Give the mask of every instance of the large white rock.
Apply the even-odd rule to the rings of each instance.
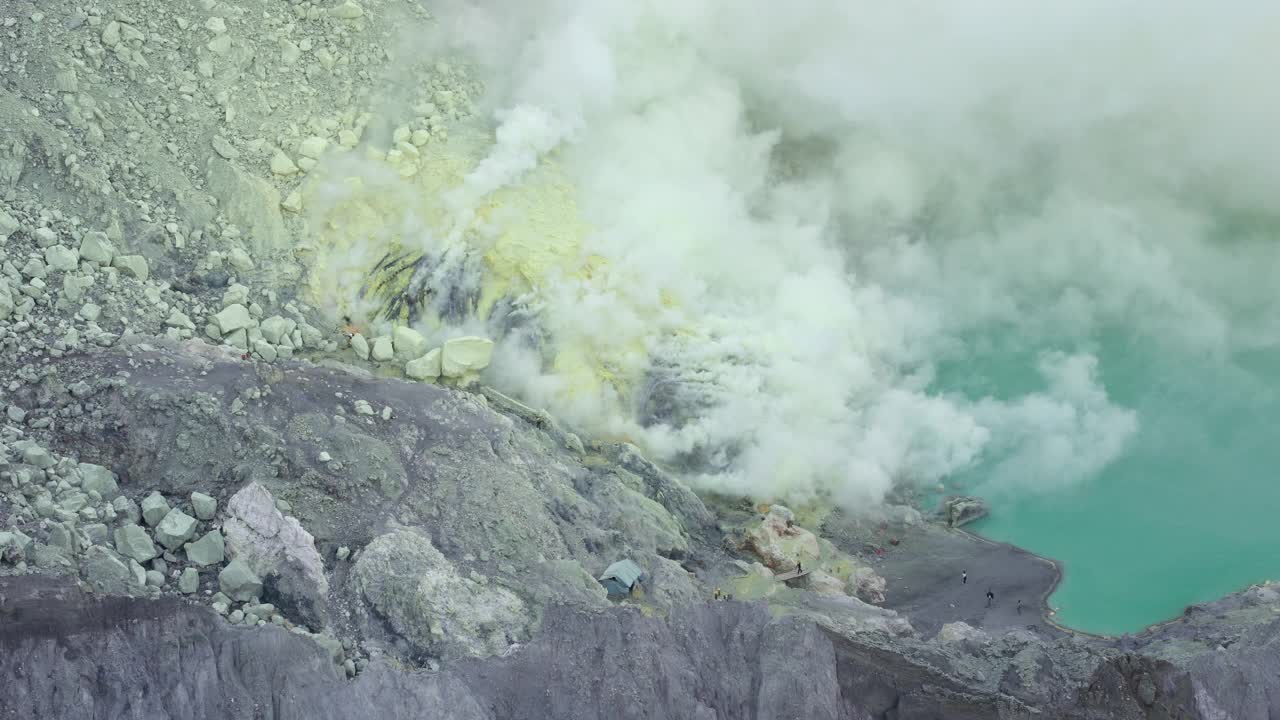
[[[821,555],[821,547],[817,536],[795,524],[793,513],[784,506],[775,504],[771,507],[759,526],[748,532],[748,541],[751,548],[762,560],[764,564],[778,572],[786,572],[794,569],[796,564],[816,561]]]
[[[425,535],[410,530],[399,530],[377,537],[362,551],[352,570],[352,580],[363,596],[399,635],[404,637],[418,649],[447,657],[494,655],[506,651],[512,640],[526,635],[533,615],[517,595],[473,572],[464,574],[439,552]]]
[[[262,579],[276,576],[276,590],[297,604],[308,616],[308,623],[315,622],[323,615],[323,602],[329,590],[322,559],[315,547],[313,538],[294,517],[286,517],[280,513],[270,492],[255,481],[239,491],[228,501],[223,529],[227,551],[232,558],[242,561]]]
[[[461,377],[471,372],[477,372],[487,367],[491,361],[494,344],[491,340],[475,336],[465,336],[446,341],[442,349],[442,359],[441,372],[445,377],[456,378]]]

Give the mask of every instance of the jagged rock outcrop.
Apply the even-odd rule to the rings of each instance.
[[[228,516],[223,525],[223,533],[228,554],[246,565],[259,577],[273,581],[273,595],[298,610],[300,616],[319,626],[324,616],[324,603],[329,589],[323,560],[315,547],[313,538],[295,517],[287,517],[280,513],[270,492],[254,481],[238,492],[229,501],[227,507]]]
[[[449,720],[602,720],[619,716],[657,720],[782,720],[786,718],[933,720],[1053,717],[1065,720],[1264,717],[1273,709],[1276,623],[1261,628],[1246,653],[1215,652],[1182,666],[1133,654],[1098,657],[1080,676],[1054,674],[1053,646],[1029,681],[1051,684],[1019,696],[965,678],[951,657],[895,645],[882,635],[836,634],[802,618],[773,618],[763,605],[728,602],[690,606],[663,620],[627,610],[588,611],[559,608],[548,612],[539,635],[503,656],[461,661],[439,672],[405,671],[377,658],[353,680],[344,679],[337,654],[306,636],[279,628],[235,628],[209,610],[170,600],[92,599],[68,583],[37,578],[0,578],[0,676],[7,678],[0,696],[0,717],[32,720],[165,717],[175,720],[255,717],[320,720],[375,716],[385,720],[429,716]],[[92,693],[78,692],[84,677],[95,678]]]
[[[941,514],[944,520],[949,527],[957,528],[982,518],[988,514],[988,507],[986,501],[979,497],[967,496],[948,497],[944,502],[941,510]]]
[[[519,597],[504,588],[495,586],[476,572],[464,575],[435,548],[428,537],[410,530],[398,530],[378,537],[366,547],[353,567],[352,582],[362,595],[397,634],[412,643],[416,652],[437,657],[484,656],[504,653],[516,640],[525,638],[533,617]]]

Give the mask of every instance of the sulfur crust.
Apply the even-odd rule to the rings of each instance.
[[[404,157],[380,152],[366,152],[357,163],[344,156],[318,165],[302,188],[308,231],[309,299],[316,307],[331,309],[336,319],[347,316],[381,334],[390,330],[371,322],[377,301],[359,296],[368,282],[399,291],[408,282],[409,274],[376,276],[375,265],[390,252],[419,252],[425,247],[440,252],[455,219],[444,199],[485,156],[491,138],[479,133],[457,133],[446,143],[424,147],[414,169],[406,173]],[[502,297],[537,296],[549,283],[568,282],[594,287],[609,284],[612,268],[607,259],[584,251],[590,228],[580,215],[575,189],[552,158],[546,159],[519,184],[494,192],[477,208],[467,228],[453,236],[483,252],[484,270],[477,315],[484,319]],[[556,389],[560,401],[606,403],[618,411],[641,378],[646,350],[642,339],[600,338],[574,333],[574,337],[555,337],[548,370],[557,378]],[[662,308],[676,307],[677,299],[667,290],[658,297]],[[440,319],[428,317],[422,321],[428,330],[442,330]]]

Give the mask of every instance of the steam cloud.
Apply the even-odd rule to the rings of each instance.
[[[552,154],[576,187],[578,206],[592,229],[583,252],[608,261],[589,278],[547,278],[537,291],[538,320],[553,346],[575,346],[620,376],[647,375],[644,387],[581,389],[514,338],[501,346],[494,379],[584,429],[632,437],[663,459],[686,463],[704,488],[799,500],[821,497],[855,508],[876,504],[898,483],[929,484],[983,462],[992,488],[1023,490],[1085,480],[1119,455],[1140,424],[1136,413],[1109,400],[1095,356],[1100,335],[1118,329],[1169,351],[1221,356],[1278,340],[1272,279],[1280,254],[1265,237],[1278,226],[1268,207],[1280,189],[1280,163],[1260,162],[1280,122],[1280,89],[1265,70],[1280,65],[1280,8],[1262,1],[1219,4],[1084,0],[1069,3],[807,0],[780,3],[731,0],[455,0],[434,5],[443,43],[465,52],[484,69],[497,129],[492,153],[450,199],[460,216]],[[949,393],[936,380],[940,365],[970,362],[1001,342],[1038,381],[1016,397]]]

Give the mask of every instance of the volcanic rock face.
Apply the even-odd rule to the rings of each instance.
[[[242,562],[259,577],[276,579],[275,589],[284,601],[298,608],[308,620],[314,622],[323,615],[323,604],[329,588],[323,561],[315,548],[313,539],[296,518],[283,516],[276,507],[276,502],[265,488],[255,482],[248,485],[233,496],[227,506],[228,517],[222,526],[227,548],[232,557]]]
[[[345,680],[330,651],[306,637],[277,627],[254,630],[231,627],[209,610],[172,601],[94,600],[62,581],[0,579],[0,609],[8,620],[0,629],[0,671],[7,680],[0,698],[0,716],[38,720],[94,718],[241,718],[244,708],[276,708],[260,717],[334,719],[370,716],[388,719],[430,717],[472,720],[606,720],[627,705],[629,717],[662,720],[822,718],[973,719],[1051,717],[1067,719],[1264,717],[1273,707],[1263,691],[1265,675],[1274,675],[1274,631],[1249,636],[1249,663],[1224,652],[1193,661],[1191,672],[1165,662],[1130,654],[1103,661],[1075,682],[1060,682],[1044,663],[1027,677],[1037,687],[987,691],[964,681],[944,656],[914,658],[879,639],[843,637],[801,619],[773,619],[761,605],[718,603],[686,608],[664,620],[635,613],[556,610],[547,614],[540,635],[511,655],[457,663],[440,672],[407,672],[377,659],[353,680]],[[96,677],[92,694],[64,692],[82,677]],[[1035,693],[1043,699],[1035,706],[1018,697]],[[151,683],[162,683],[168,692],[146,692]]]
[[[21,529],[3,531],[7,568],[49,546],[70,557],[89,595],[70,580],[21,574],[0,578],[0,718],[240,717],[244,707],[280,708],[270,717],[443,717],[476,718],[614,718],[620,705],[645,718],[1026,718],[1248,717],[1269,707],[1278,593],[1266,585],[1213,612],[1199,613],[1127,644],[947,626],[936,640],[918,634],[896,613],[848,597],[802,588],[779,600],[780,618],[762,604],[706,601],[710,593],[693,571],[733,567],[701,501],[624,445],[600,449],[584,464],[555,428],[495,413],[473,395],[421,385],[385,386],[348,373],[288,365],[268,376],[270,390],[231,416],[229,405],[264,380],[244,365],[203,361],[189,349],[143,349],[54,365],[68,383],[130,367],[132,387],[105,388],[90,405],[92,421],[51,434],[49,471],[79,466],[58,458],[58,445],[95,449],[93,460],[115,469],[120,496],[85,506],[112,510],[159,493],[147,506],[195,518],[193,493],[226,498],[177,555],[148,558],[149,569],[115,551],[116,544],[144,557],[158,550],[141,515],[122,512],[111,519],[64,539],[68,522],[21,521]],[[652,577],[639,611],[610,608],[594,576],[619,556],[635,557]],[[362,426],[319,420],[336,394],[390,407],[403,424],[372,420]],[[289,571],[328,589],[311,597],[332,612],[311,618],[279,579]],[[770,548],[771,533],[806,534],[779,509],[760,523],[761,548]],[[238,538],[236,560],[225,565],[219,525]],[[206,472],[217,456],[243,459],[231,472]],[[183,429],[197,417],[209,428],[198,440]],[[74,690],[90,672],[97,680],[90,698]],[[633,495],[647,500],[621,522]],[[834,551],[814,536],[823,556]],[[263,561],[260,577],[247,559]]]
[[[960,527],[984,517],[988,511],[986,502],[980,498],[968,496],[946,498],[941,513],[949,527]]]
[[[398,634],[412,643],[417,651],[445,657],[494,655],[506,650],[516,638],[524,637],[533,618],[519,598],[504,588],[494,587],[476,572],[464,577],[432,544],[428,537],[412,531],[400,530],[380,536],[367,546],[353,567],[353,582],[377,613],[387,620]]]

